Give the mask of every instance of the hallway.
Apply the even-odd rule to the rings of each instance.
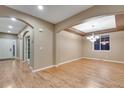
[[[81,59],[70,63],[65,64],[55,68],[52,68],[37,72],[33,73],[31,71],[28,67],[26,63],[19,62],[11,60],[5,61],[0,61],[0,87],[9,87],[7,88],[14,87],[36,87],[57,87],[55,88],[62,87],[84,87],[124,87],[124,71],[123,73],[124,68],[124,64],[119,64],[115,63],[98,61],[94,60],[85,59]]]

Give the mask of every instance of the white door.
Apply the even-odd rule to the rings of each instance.
[[[0,59],[5,59],[12,58],[16,57],[16,40],[10,39],[0,38]]]

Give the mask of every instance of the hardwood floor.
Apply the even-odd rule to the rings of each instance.
[[[4,88],[13,87],[20,87],[18,88],[27,87],[32,87],[37,88],[35,87],[41,88],[39,87],[62,88],[74,88],[79,87],[77,88],[96,87],[103,87],[101,88],[108,87],[106,88],[115,87],[124,87],[124,64],[119,64],[115,63],[92,60],[85,59],[81,59],[81,60],[76,61],[62,65],[61,66],[48,69],[34,73],[31,72],[31,71],[25,63],[10,60],[8,61],[0,61],[0,87],[6,87]]]

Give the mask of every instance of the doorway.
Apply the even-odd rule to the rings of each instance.
[[[25,31],[23,37],[23,50],[24,48],[23,53],[23,60],[29,64],[31,64],[31,31]]]

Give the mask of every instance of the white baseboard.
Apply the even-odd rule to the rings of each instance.
[[[17,57],[14,59],[21,61],[23,61],[23,59],[21,59],[18,57]]]
[[[124,65],[124,62],[122,61],[109,60],[96,58],[86,57],[81,57],[87,59],[100,60],[107,62],[119,63],[123,63]]]
[[[38,69],[33,70],[33,68],[29,68],[33,71],[31,72],[36,72],[50,68],[55,67],[57,67],[64,64],[73,62],[74,61],[79,60],[84,58],[87,59],[97,60],[101,60],[107,62],[122,63],[124,63],[124,62],[120,61],[116,61],[103,59],[95,58],[85,57],[81,57],[76,59],[66,61],[58,64],[57,65],[53,65],[46,67]]]
[[[77,58],[75,59],[62,62],[54,66],[56,66],[57,67],[64,64],[72,62],[83,58],[84,57],[79,57],[81,58]]]
[[[56,66],[52,65],[50,66],[38,69],[32,70],[32,72],[37,72],[43,70],[54,67]]]
[[[50,68],[55,67],[57,67],[61,65],[75,61],[83,58],[84,57],[82,57],[75,59],[66,61],[58,64],[57,65],[53,65],[46,67],[34,70],[32,70],[32,72],[36,72]],[[32,69],[32,68],[31,67],[31,69]]]
[[[29,68],[33,73],[33,67],[31,66],[29,66]]]

